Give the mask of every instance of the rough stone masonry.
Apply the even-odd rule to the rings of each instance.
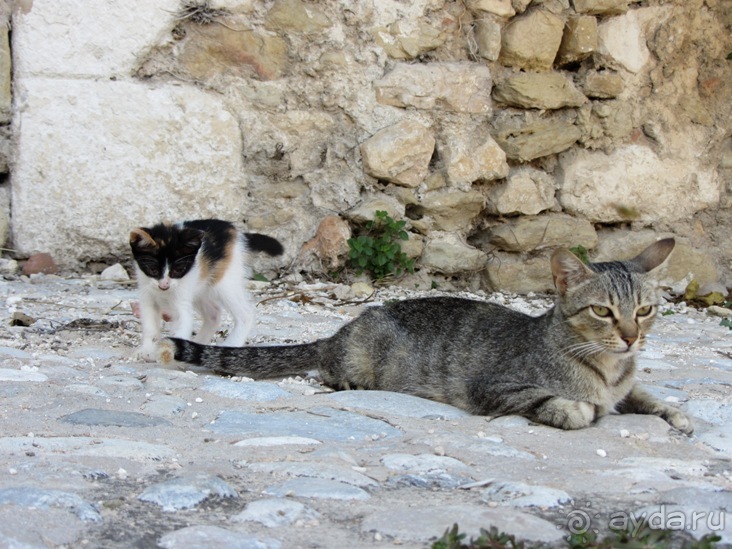
[[[671,266],[671,282],[683,288],[689,280],[732,285],[732,174],[730,32],[731,0],[471,0],[359,1],[147,0],[78,2],[70,0],[5,0],[1,15],[9,24],[0,30],[0,171],[8,175],[0,184],[0,238],[20,258],[48,251],[65,270],[127,258],[126,237],[131,227],[169,219],[218,216],[283,240],[287,255],[264,265],[266,273],[326,273],[342,267],[352,229],[380,209],[408,222],[409,240],[404,250],[416,260],[417,272],[402,281],[409,286],[451,283],[464,287],[523,292],[549,290],[548,257],[554,247],[584,245],[596,259],[630,256],[658,237],[674,233],[680,242]]]

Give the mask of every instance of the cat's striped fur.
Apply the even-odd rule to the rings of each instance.
[[[161,357],[165,362],[173,359],[207,367],[219,373],[261,378],[297,374],[318,368],[325,384],[341,389],[356,388],[397,391],[452,404],[475,414],[494,415],[519,414],[537,422],[565,429],[583,428],[609,412],[656,414],[684,433],[692,433],[691,421],[680,411],[654,399],[635,383],[635,356],[655,319],[658,297],[654,273],[674,249],[673,238],[654,243],[633,260],[585,265],[568,250],[558,250],[552,257],[552,270],[557,290],[556,306],[537,318],[494,304],[448,297],[408,300],[369,309],[331,337],[306,344],[287,346],[227,348],[205,346],[174,338],[163,343]]]

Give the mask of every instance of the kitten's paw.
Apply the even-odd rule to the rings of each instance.
[[[547,402],[545,414],[541,414],[548,420],[542,422],[552,426],[567,430],[578,429],[588,427],[594,420],[596,416],[596,406],[588,402],[572,400],[561,397],[557,397]]]
[[[691,435],[694,430],[693,423],[687,415],[680,411],[674,408],[669,408],[665,413],[663,417],[670,425],[687,435]]]
[[[157,349],[154,344],[152,345],[143,345],[134,350],[130,356],[133,360],[145,362],[156,362],[158,358],[158,354]]]
[[[175,361],[175,356],[176,346],[171,340],[167,339],[163,339],[158,346],[157,353],[157,357],[160,362],[166,365],[170,364]]]

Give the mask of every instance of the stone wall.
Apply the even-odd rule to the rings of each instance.
[[[127,258],[127,235],[132,227],[168,219],[219,216],[282,239],[287,249],[284,259],[261,260],[259,271],[328,273],[342,265],[351,228],[381,210],[408,221],[410,237],[404,248],[416,260],[417,272],[404,283],[426,287],[431,281],[522,292],[552,288],[547,261],[553,247],[583,245],[597,258],[628,256],[661,235],[675,234],[681,243],[670,272],[678,285],[689,278],[732,285],[732,172],[730,36],[731,0],[628,1],[624,0],[367,0],[363,1],[251,0],[18,0],[12,9],[13,105],[9,108],[9,86],[0,86],[0,134],[12,113],[14,148],[10,164],[10,244],[20,258],[38,251],[50,252],[62,266],[76,270],[93,261]],[[0,207],[7,210],[7,185],[0,183]],[[8,76],[3,50],[0,39],[0,74]]]

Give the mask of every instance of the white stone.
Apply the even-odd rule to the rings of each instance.
[[[625,212],[635,210],[638,220],[648,222],[664,220],[671,221],[688,218],[696,212],[718,204],[720,196],[719,184],[713,172],[704,170],[690,159],[678,158],[661,159],[649,148],[638,145],[625,145],[608,154],[601,151],[577,150],[560,155],[561,167],[559,201],[567,212],[585,217],[592,222],[611,223],[628,221]]]
[[[609,18],[598,26],[598,52],[602,57],[613,61],[632,73],[638,73],[650,59],[650,53],[646,45],[646,39],[635,9],[623,15]]]
[[[489,190],[489,207],[499,214],[512,214],[535,215],[554,206],[554,179],[544,172],[530,167],[517,169],[504,183],[497,184]]]
[[[513,17],[516,13],[512,6],[511,0],[470,0],[468,5],[471,10],[491,13],[503,17]]]
[[[180,8],[179,0],[132,0],[124,2],[111,2],[107,0],[35,0],[24,3],[13,18],[13,66],[16,76],[42,75],[93,76],[127,75],[134,71],[139,63],[139,58],[153,46],[168,39],[176,13]]]
[[[41,250],[51,253],[61,265],[85,258],[128,254],[128,232],[136,226],[171,219],[210,217],[238,219],[247,208],[245,181],[241,176],[241,138],[237,121],[216,97],[186,85],[155,88],[143,83],[33,78],[16,82],[22,134],[18,144],[16,166],[11,178],[14,245],[21,255]],[[49,220],[65,220],[54,224],[57,230],[49,230]]]
[[[454,273],[464,271],[479,271],[485,267],[487,260],[487,254],[465,243],[460,236],[453,233],[446,233],[435,231],[425,245],[424,253],[421,260],[423,265],[444,273]]]
[[[475,142],[471,134],[457,133],[448,137],[444,146],[440,148],[449,181],[454,185],[467,190],[473,182],[480,180],[489,181],[506,177],[509,171],[509,167],[506,161],[506,154],[490,135],[485,134],[479,142]]]
[[[129,275],[125,269],[121,264],[117,263],[108,267],[104,269],[100,275],[100,280],[128,280],[130,279]]]

